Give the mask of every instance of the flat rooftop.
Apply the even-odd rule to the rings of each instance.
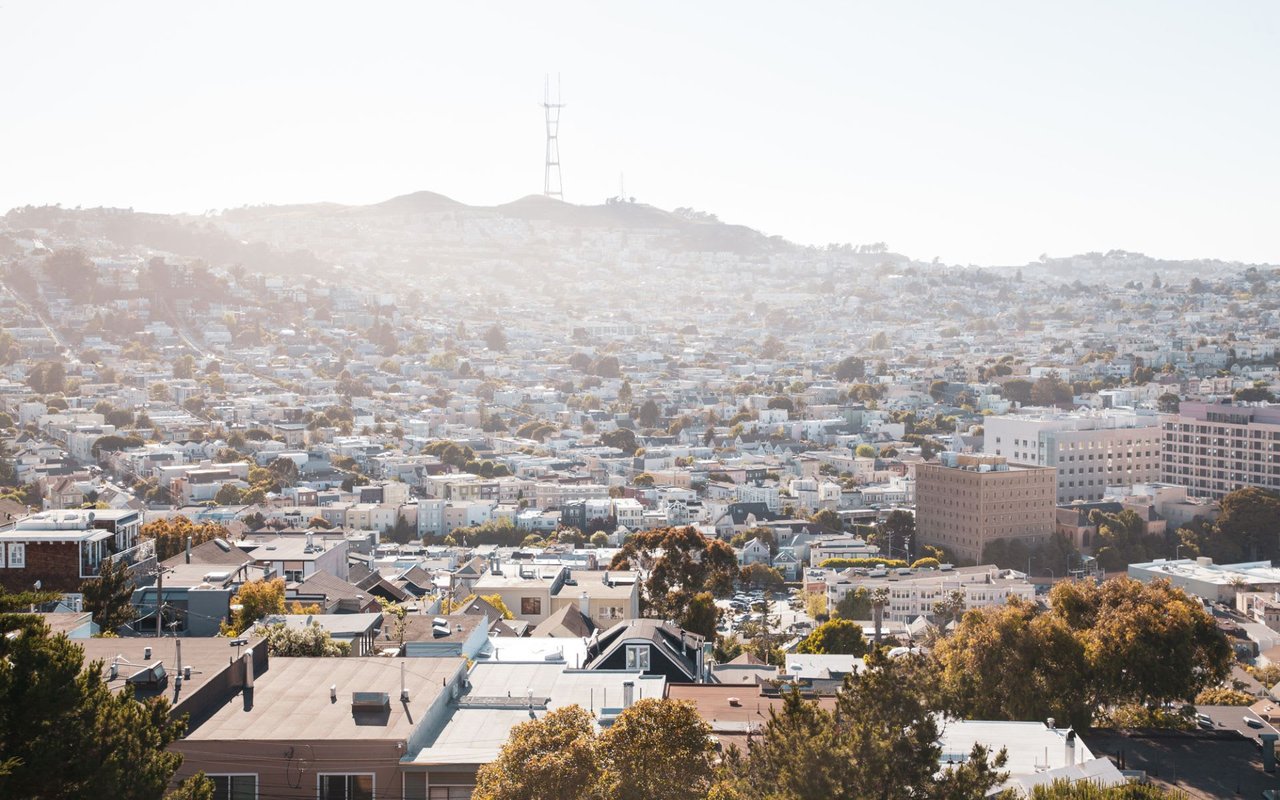
[[[1151,782],[1167,789],[1176,789],[1197,800],[1210,800],[1227,797],[1261,797],[1264,790],[1280,788],[1280,776],[1264,772],[1256,742],[1233,731],[1183,731],[1154,729],[1150,730],[1098,730],[1082,733],[1081,737],[1095,754],[1108,757],[1124,769],[1145,771]]]
[[[397,659],[373,657],[322,658],[272,657],[268,669],[256,678],[251,703],[243,692],[212,714],[210,718],[187,736],[187,740],[279,740],[300,741],[382,739],[407,739],[452,678],[465,668],[464,658]],[[352,709],[352,695],[356,692],[383,692],[390,696],[390,710],[382,713],[361,712],[358,716]],[[405,666],[405,683],[410,695],[409,704],[402,704],[399,698],[401,665]],[[330,700],[330,686],[336,686],[337,701]]]
[[[1151,562],[1138,563],[1129,565],[1130,576],[1135,569],[1157,577],[1177,578],[1218,585],[1229,585],[1242,580],[1247,584],[1280,584],[1280,569],[1272,567],[1269,561],[1248,562],[1233,564],[1225,564],[1203,563],[1196,559],[1186,559],[1172,560],[1158,559]]]
[[[494,759],[516,725],[544,715],[546,711],[575,704],[598,716],[605,707],[616,709],[623,705],[623,682],[635,683],[635,699],[663,697],[667,681],[662,676],[645,676],[637,672],[576,670],[557,664],[513,663],[493,664],[477,663],[470,673],[471,689],[451,710],[450,717],[433,741],[413,758],[415,764],[481,764]],[[531,694],[534,700],[532,709],[525,706]]]

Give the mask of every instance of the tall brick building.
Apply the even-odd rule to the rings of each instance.
[[[1008,465],[1006,458],[990,455],[947,452],[940,455],[941,463],[916,466],[917,534],[921,543],[945,548],[957,557],[979,561],[986,543],[996,539],[1022,539],[1030,543],[1047,540],[1053,532],[1056,494],[1056,469],[1049,467],[1025,467]]]

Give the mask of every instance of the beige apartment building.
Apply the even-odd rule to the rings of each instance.
[[[1280,491],[1280,405],[1238,405],[1183,402],[1177,414],[1162,415],[1162,482],[1185,486],[1191,496],[1218,499],[1236,489],[1249,486]]]
[[[1161,427],[1155,412],[1129,409],[1106,409],[1069,412],[1019,413],[988,417],[985,422],[983,452],[1004,457],[1012,464],[1057,467],[1057,500],[1058,504],[1102,500],[1108,487],[1128,487],[1160,480]]]
[[[958,558],[980,561],[985,543],[997,539],[1022,539],[1030,542],[1047,540],[1053,532],[1056,491],[1056,470],[1051,467],[1026,467],[1009,465],[1003,456],[947,452],[940,454],[940,464],[924,463],[916,466],[917,533],[920,543],[944,547]]]

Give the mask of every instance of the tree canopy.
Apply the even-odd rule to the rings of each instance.
[[[735,748],[727,752],[712,796],[720,800],[792,800],[796,798],[829,798],[833,800],[908,800],[982,797],[1004,780],[1004,755],[976,746],[962,765],[940,769],[939,718],[940,707],[933,673],[924,657],[911,655],[892,659],[875,650],[867,656],[868,670],[848,677],[836,696],[834,713],[802,697],[796,689],[786,694],[781,711],[772,708],[763,731],[745,755]]]
[[[1102,706],[1131,704],[1151,705],[1169,701],[1191,701],[1201,689],[1220,683],[1230,667],[1231,649],[1211,618],[1196,601],[1163,580],[1148,585],[1128,578],[1116,578],[1099,585],[1082,581],[1059,582],[1050,594],[1050,610],[1040,611],[1031,603],[1014,600],[1005,606],[967,610],[954,633],[942,639],[934,649],[949,710],[958,715],[986,719],[1040,719],[1051,716],[1085,727]],[[1006,679],[1011,673],[1020,676],[1016,682]]]
[[[140,530],[140,541],[154,540],[157,560],[162,561],[185,551],[187,537],[192,538],[192,545],[196,546],[217,538],[229,538],[227,528],[215,523],[194,523],[184,515],[168,518],[157,519],[143,525]]]
[[[592,715],[577,705],[556,709],[514,727],[497,759],[479,768],[473,797],[477,800],[697,800],[708,797],[714,772],[714,750],[708,726],[690,703],[645,697],[623,711],[605,731],[597,735]]]
[[[642,602],[647,615],[667,619],[683,619],[695,594],[706,591],[716,596],[726,596],[732,593],[739,572],[736,555],[724,541],[705,539],[694,527],[671,527],[642,532],[630,537],[610,563],[610,569],[642,569],[647,575],[642,584]]]
[[[0,723],[0,796],[16,798],[122,798],[126,800],[155,800],[162,797],[183,756],[166,748],[184,733],[185,719],[170,719],[170,702],[163,696],[139,702],[129,688],[115,693],[104,680],[101,660],[85,664],[83,648],[61,634],[54,636],[40,617],[19,612],[30,603],[48,600],[48,596],[0,594]],[[203,777],[184,783],[183,792],[202,783]]]
[[[867,652],[867,643],[860,625],[847,619],[832,619],[819,626],[797,645],[797,652],[807,654],[839,654],[861,656]]]

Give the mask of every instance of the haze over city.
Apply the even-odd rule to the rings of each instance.
[[[558,3],[0,3],[0,350],[0,798],[99,800],[1272,800],[1280,796],[1280,284],[1276,3]]]
[[[621,173],[629,195],[662,208],[691,207],[805,244],[883,241],[917,259],[997,266],[1114,247],[1161,257],[1279,262],[1280,238],[1274,235],[1280,165],[1273,142],[1280,115],[1273,101],[1280,10],[1274,3],[1082,3],[1054,6],[1008,2],[890,4],[816,3],[783,9],[764,3],[383,4],[358,10],[345,3],[200,4],[11,2],[0,8],[0,59],[12,121],[0,133],[0,208],[48,203],[186,213],[258,203],[369,202],[424,189],[482,206],[507,202],[542,189],[542,76],[560,74],[565,102],[561,145],[567,201],[592,205],[618,193]]]

